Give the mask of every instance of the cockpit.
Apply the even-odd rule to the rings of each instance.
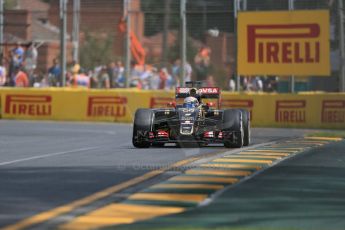
[[[188,97],[184,99],[183,108],[197,108],[199,106],[199,102],[198,102],[197,98],[193,97],[189,96],[191,97]]]

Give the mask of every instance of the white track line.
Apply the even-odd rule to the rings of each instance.
[[[61,155],[72,153],[74,153],[91,150],[97,149],[102,147],[90,147],[88,148],[83,148],[72,150],[60,152],[47,154],[35,156],[27,158],[24,158],[16,160],[11,161],[3,162],[0,163],[0,166],[8,165],[18,163],[32,160],[46,158]]]

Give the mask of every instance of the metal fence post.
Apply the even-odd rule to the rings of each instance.
[[[241,0],[242,2],[242,9],[240,10],[245,11],[247,11],[247,7],[248,3],[247,5],[247,0]]]
[[[61,68],[61,77],[62,81],[61,85],[63,88],[66,84],[66,32],[67,28],[66,23],[67,17],[66,12],[67,14],[67,4],[68,0],[60,0],[60,56],[61,62],[60,60]]]
[[[345,37],[344,32],[345,34],[344,25],[345,21],[344,12],[345,11],[344,7],[343,0],[338,0],[339,19],[340,27],[339,31],[340,35],[339,34],[340,53],[341,59],[340,57],[341,62],[340,69],[340,77],[339,75],[340,81],[340,90],[341,92],[345,92]]]
[[[234,0],[234,48],[234,53],[235,59],[234,57],[235,62],[234,65],[235,69],[234,73],[236,76],[236,88],[239,93],[240,91],[240,76],[238,73],[238,61],[237,57],[238,53],[238,40],[237,27],[238,20],[237,22],[238,11],[240,8],[240,1],[242,0]]]
[[[73,60],[77,62],[79,62],[79,32],[80,14],[80,0],[74,0],[73,3],[73,42]]]
[[[180,3],[181,4],[180,9],[181,27],[181,55],[180,53],[181,59],[181,72],[180,70],[181,77],[180,75],[181,80],[180,84],[181,86],[183,85],[185,80],[186,70],[185,68],[187,60],[186,55],[187,50],[186,49],[187,36],[186,25],[186,1],[188,0],[181,0]]]
[[[4,32],[4,16],[3,18],[4,10],[4,0],[0,0],[0,65],[2,65],[3,59],[3,54]]]
[[[292,75],[290,78],[290,89],[291,93],[294,93],[295,91],[295,76]],[[289,0],[289,1],[288,4],[289,2],[288,8],[289,6],[289,11],[295,10],[294,9],[294,0]]]
[[[131,49],[130,35],[131,31],[130,4],[130,0],[124,0],[124,11],[125,15],[124,16],[126,24],[125,45],[125,71],[126,83],[126,87],[127,89],[130,85],[131,61],[131,54],[130,47]]]
[[[170,13],[171,7],[170,9],[171,1],[172,0],[165,0],[164,15],[163,33],[162,40],[162,56],[161,65],[165,67],[167,65],[168,61],[168,43],[167,39],[169,31],[170,17]]]

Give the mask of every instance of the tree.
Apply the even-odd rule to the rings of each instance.
[[[193,45],[194,43],[192,38],[191,37],[187,37],[187,60],[191,63],[193,63],[194,58],[197,53],[198,49]],[[180,58],[181,57],[180,53],[181,53],[180,39],[177,39],[175,44],[174,45],[174,46],[169,49],[169,58],[172,62],[173,61]]]
[[[85,32],[85,40],[82,45],[80,49],[80,62],[81,66],[86,67],[84,68],[90,69],[100,64],[106,64],[113,60],[115,58],[112,52],[113,43],[113,39],[110,36],[105,39],[94,36],[89,33]]]
[[[165,13],[164,9],[168,0],[141,0],[141,8],[145,15],[145,36],[151,36],[157,34],[155,33],[163,32],[164,28],[164,23]],[[179,19],[179,1],[170,1],[169,6],[169,13],[170,15],[168,25],[169,23],[169,29],[175,29],[173,30],[179,29],[180,22]]]
[[[8,10],[13,9],[17,6],[18,2],[17,4],[17,0],[5,0],[4,3],[4,9]]]

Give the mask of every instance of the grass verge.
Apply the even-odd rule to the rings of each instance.
[[[323,131],[313,132],[306,135],[309,137],[327,137],[344,138],[345,140],[345,130],[343,131]]]
[[[247,227],[242,228],[232,227],[223,227],[217,228],[212,227],[208,228],[202,228],[184,227],[177,227],[173,228],[159,228],[159,230],[278,230],[299,230],[301,229],[291,228],[276,228],[258,227],[253,227],[245,228]],[[154,228],[151,230],[158,230],[158,229]]]

